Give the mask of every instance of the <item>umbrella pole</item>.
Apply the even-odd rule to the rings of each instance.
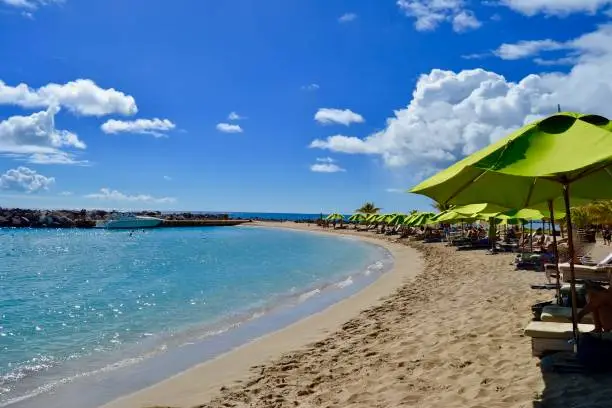
[[[558,252],[556,236],[555,231],[555,223],[553,203],[551,199],[548,204],[550,215],[550,219],[551,233],[553,237],[553,252],[555,260],[556,285],[557,302],[559,305],[561,301],[560,290],[561,287],[560,282],[560,276],[558,264],[559,264]]]
[[[572,227],[570,206],[569,191],[569,184],[563,184],[563,193],[565,204],[566,219],[568,236],[568,246],[570,258],[569,260],[570,270],[570,286],[572,306],[572,327],[575,344],[575,351],[577,350],[578,344],[578,333],[576,287],[575,281],[574,258],[573,227]]]
[[[533,253],[533,227],[532,229],[533,222],[534,221],[530,220],[530,226],[529,230],[530,234],[529,233],[530,239],[530,253]]]

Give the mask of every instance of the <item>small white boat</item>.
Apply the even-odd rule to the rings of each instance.
[[[162,219],[148,216],[137,216],[133,214],[117,214],[111,216],[104,220],[96,221],[96,228],[117,229],[134,229],[151,228],[159,226],[163,221]]]

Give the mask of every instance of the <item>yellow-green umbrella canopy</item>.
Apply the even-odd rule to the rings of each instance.
[[[361,213],[355,213],[357,214],[353,214],[350,218],[349,216],[349,221],[356,222],[360,222],[366,220],[366,215]]]

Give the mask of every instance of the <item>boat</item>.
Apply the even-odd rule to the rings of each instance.
[[[159,226],[163,221],[163,219],[147,216],[139,216],[132,214],[114,214],[104,220],[100,220],[96,222],[96,228],[115,229],[134,229],[151,228]]]

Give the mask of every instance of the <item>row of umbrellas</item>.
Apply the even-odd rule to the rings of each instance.
[[[561,209],[567,222],[572,306],[572,326],[575,343],[578,347],[578,335],[574,265],[574,246],[570,207],[598,199],[612,199],[612,122],[606,118],[598,115],[564,112],[531,123],[493,144],[469,156],[414,187],[410,192],[425,195],[440,203],[459,206],[480,203],[489,203],[508,209],[522,209],[527,208],[547,211],[554,231],[555,209]]]
[[[348,218],[348,222],[371,224],[378,223],[382,223],[393,226],[402,225],[416,227],[426,225],[430,225],[443,223],[450,224],[458,222],[469,222],[477,220],[489,220],[493,219],[497,224],[513,224],[524,223],[534,220],[541,220],[545,217],[540,211],[532,209],[512,210],[506,210],[499,206],[492,204],[472,204],[474,205],[459,206],[443,212],[436,214],[429,212],[417,212],[410,214],[393,213],[391,214],[366,214],[358,213],[354,214]],[[345,217],[337,212],[326,216],[326,220],[337,221],[343,221]]]

